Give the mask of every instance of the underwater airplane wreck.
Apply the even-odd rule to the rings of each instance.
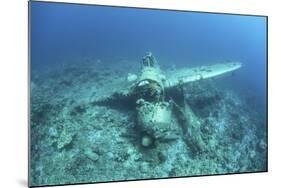
[[[161,143],[169,143],[169,142],[180,138],[184,140],[195,153],[207,150],[200,133],[201,122],[188,104],[185,99],[183,88],[187,83],[194,82],[219,76],[239,69],[243,65],[239,62],[230,62],[192,68],[185,68],[168,72],[161,71],[160,66],[150,51],[142,58],[141,65],[141,70],[139,75],[134,77],[128,81],[114,93],[107,97],[93,102],[92,105],[115,106],[129,105],[133,106],[136,112],[136,124],[137,130],[140,135],[139,144],[143,147],[148,148],[152,148]]]

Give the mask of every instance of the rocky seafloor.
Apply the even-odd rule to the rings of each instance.
[[[120,103],[120,108],[113,108],[109,106],[92,105],[92,101],[108,96],[112,92],[122,89],[122,83],[127,82],[127,73],[137,73],[139,62],[121,60],[117,63],[110,65],[99,60],[93,60],[89,58],[78,62],[68,63],[52,66],[43,70],[31,70],[30,141],[30,180],[32,186],[101,182],[125,180],[160,178],[248,172],[258,172],[267,170],[267,145],[266,116],[251,106],[247,100],[249,98],[238,95],[234,90],[224,89],[214,80],[199,81],[185,86],[186,99],[194,113],[201,122],[200,133],[208,150],[201,153],[194,153],[187,143],[179,139],[151,148],[144,148],[139,144],[138,133],[135,128],[135,111]]]

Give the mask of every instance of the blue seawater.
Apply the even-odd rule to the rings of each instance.
[[[30,28],[31,120],[31,172],[30,176],[32,185],[49,185],[75,183],[96,182],[169,177],[263,171],[267,171],[267,17],[164,10],[100,6],[58,3],[34,2],[30,1]],[[144,156],[149,152],[138,148],[136,142],[124,139],[107,141],[114,135],[132,135],[123,137],[138,137],[131,133],[125,133],[133,122],[133,111],[123,112],[109,108],[89,106],[90,102],[106,93],[103,88],[115,86],[107,86],[111,79],[126,78],[128,73],[137,73],[140,68],[140,61],[147,51],[151,51],[163,69],[201,66],[233,60],[242,62],[242,68],[232,74],[194,86],[190,92],[194,113],[212,129],[208,143],[220,153],[194,159],[188,150],[182,153],[183,157],[178,159],[170,153],[164,154],[160,148],[150,160]],[[220,100],[212,103],[204,103],[204,98],[218,91]],[[203,108],[193,101],[198,101],[197,95],[201,95],[200,105],[207,106]],[[114,127],[105,129],[106,125]],[[223,153],[229,156],[222,157]]]

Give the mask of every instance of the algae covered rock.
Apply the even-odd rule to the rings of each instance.
[[[87,157],[93,161],[97,161],[99,159],[99,155],[95,152],[93,151],[89,148],[88,148],[86,149],[85,149],[84,153]]]
[[[66,131],[66,129],[64,129],[61,134],[57,141],[57,148],[60,149],[61,149],[67,146],[68,145],[70,145],[73,140],[73,138],[75,135],[75,133],[73,132]]]

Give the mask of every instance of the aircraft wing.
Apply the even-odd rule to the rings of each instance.
[[[167,74],[167,78],[165,82],[165,86],[166,88],[170,88],[178,85],[196,81],[210,78],[214,77],[230,72],[234,71],[240,68],[241,68],[242,64],[239,62],[227,62],[229,63],[216,64],[207,66],[203,66],[191,68],[186,68],[178,70],[168,72]]]

